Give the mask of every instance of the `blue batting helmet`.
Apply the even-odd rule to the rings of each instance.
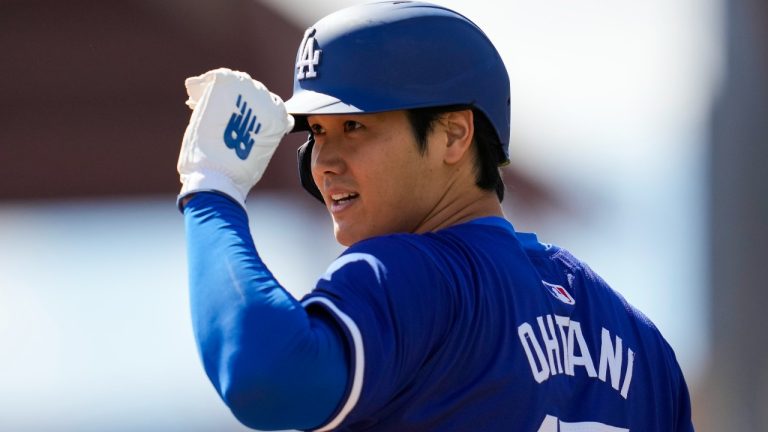
[[[326,16],[306,30],[296,57],[293,95],[286,103],[288,112],[296,118],[295,131],[308,130],[306,115],[325,114],[370,113],[397,110],[458,105],[472,106],[484,114],[494,128],[500,142],[499,157],[502,164],[509,161],[510,109],[509,78],[501,57],[486,35],[467,18],[447,8],[424,2],[410,1],[389,1],[348,7]],[[309,164],[313,142],[311,138],[299,150],[299,168],[302,185],[314,196],[322,201],[322,197],[312,178]]]

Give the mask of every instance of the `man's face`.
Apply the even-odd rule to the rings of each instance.
[[[379,235],[402,232],[416,232],[429,216],[445,187],[440,178],[441,159],[439,155],[421,154],[405,112],[394,111],[374,114],[317,115],[307,117],[315,140],[311,162],[312,176],[322,195],[333,220],[337,242],[347,246],[364,239]]]

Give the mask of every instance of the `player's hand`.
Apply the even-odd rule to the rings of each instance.
[[[186,79],[185,84],[189,98],[186,103],[194,110],[185,132],[177,166],[182,186],[178,201],[195,192],[206,191],[218,191],[226,194],[244,206],[247,193],[261,178],[277,146],[285,134],[293,128],[294,120],[287,112],[280,97],[272,93],[261,83],[253,79],[246,73],[223,68],[209,71],[202,75]]]

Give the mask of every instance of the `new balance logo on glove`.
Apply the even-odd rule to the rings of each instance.
[[[235,109],[224,131],[224,141],[227,147],[235,150],[236,154],[241,160],[245,160],[250,153],[254,143],[254,135],[258,134],[261,128],[261,123],[257,123],[256,117],[248,106],[247,102],[242,99],[242,95],[238,95],[236,102],[237,109]]]
[[[261,82],[254,80],[246,73],[225,68],[218,68],[185,80],[185,85],[189,99],[185,102],[193,111],[183,139],[177,167],[182,185],[177,202],[182,203],[183,198],[199,191],[216,191],[227,195],[244,207],[248,192],[261,178],[273,154],[284,135],[294,127],[294,118],[287,113],[281,98],[267,89]]]

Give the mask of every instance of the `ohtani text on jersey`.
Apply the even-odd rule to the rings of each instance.
[[[617,335],[613,339],[609,330],[602,328],[598,368],[595,370],[595,358],[590,352],[582,331],[580,323],[563,316],[549,314],[537,317],[535,325],[525,322],[518,326],[518,334],[528,359],[534,379],[540,383],[557,374],[564,374],[574,376],[576,367],[583,367],[589,377],[596,378],[604,382],[609,382],[614,389],[620,392],[621,396],[626,399],[631,383],[635,353],[629,348],[624,349],[621,338]]]

